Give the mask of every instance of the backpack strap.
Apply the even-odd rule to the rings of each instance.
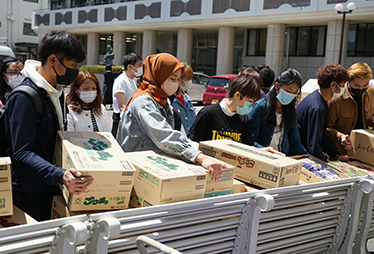
[[[41,118],[43,106],[41,97],[37,89],[32,86],[24,84],[22,84],[18,86],[11,92],[10,96],[11,96],[15,93],[19,92],[27,95],[31,98],[37,115],[38,120],[39,119]]]

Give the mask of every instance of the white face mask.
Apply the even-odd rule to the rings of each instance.
[[[178,88],[179,82],[175,82],[168,80],[166,80],[161,86],[161,87],[165,92],[168,96],[170,96],[174,94],[177,90]]]
[[[21,75],[13,76],[9,76],[7,75],[8,80],[7,84],[13,89],[14,89],[23,81],[24,77]]]
[[[89,104],[93,102],[96,99],[97,95],[97,91],[80,91],[79,89],[79,95],[78,95],[81,100],[85,103]]]
[[[332,88],[333,94],[333,98],[338,98],[342,96],[345,91],[345,87],[340,87],[336,82],[336,85],[340,88],[340,92],[338,93],[336,93]]]
[[[136,71],[132,70],[134,74],[136,77],[140,77],[143,73],[142,67],[138,68],[135,67],[135,66],[131,66],[136,69]]]
[[[186,91],[192,88],[192,81],[190,80],[188,81],[184,81],[182,82],[186,85],[182,86],[181,86],[183,91]]]

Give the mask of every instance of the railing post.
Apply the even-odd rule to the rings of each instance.
[[[89,238],[86,243],[85,248],[85,253],[90,254],[106,254],[108,251],[108,244],[110,240],[117,238],[120,234],[121,229],[120,228],[120,221],[116,218],[106,218],[108,219],[103,219],[96,222],[92,224],[89,230]]]
[[[53,254],[67,254],[71,253],[71,254],[75,253],[75,246],[81,244],[85,243],[87,239],[87,227],[85,223],[81,222],[73,223],[61,226],[57,231],[55,237],[53,238],[52,245],[50,253]]]

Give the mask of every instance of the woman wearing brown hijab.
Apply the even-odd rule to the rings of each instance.
[[[129,152],[149,150],[160,150],[170,155],[184,159],[193,162],[199,162],[202,166],[210,171],[212,179],[216,181],[220,179],[223,165],[208,157],[190,145],[185,135],[178,131],[174,130],[174,119],[171,106],[166,98],[176,92],[180,78],[184,71],[184,66],[172,55],[165,53],[148,56],[143,63],[143,80],[142,84],[128,103],[120,121],[117,134],[117,141],[125,152]]]

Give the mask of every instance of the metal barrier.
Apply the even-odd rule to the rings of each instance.
[[[304,185],[285,187],[189,201],[157,206],[93,214],[88,217],[84,215],[19,226],[0,230],[0,253],[30,253],[50,250],[52,254],[59,253],[110,253],[119,252],[128,254],[139,253],[137,246],[137,238],[143,235],[168,246],[185,254],[214,253],[252,254],[257,253],[333,253],[346,254],[366,253],[366,240],[374,237],[374,214],[373,210],[374,194],[374,180],[370,176]],[[141,245],[143,253],[160,253],[159,249]]]
[[[75,252],[75,246],[86,242],[88,233],[86,223],[88,218],[85,214],[80,216],[70,217],[47,221],[26,225],[21,225],[13,227],[1,229],[0,232],[0,254],[11,253],[17,254],[21,253],[30,253],[50,251],[51,254],[63,253],[66,254]]]
[[[248,193],[189,201],[164,205],[97,214],[93,214],[89,217],[92,222],[89,238],[89,243],[83,248],[78,249],[78,253],[110,253],[120,251],[124,253],[138,253],[136,243],[137,236],[145,235],[180,251],[186,254],[191,253],[234,253],[243,254],[247,244],[256,244],[257,230],[261,212],[272,209],[273,203],[273,197],[268,195],[253,195],[249,197]],[[120,227],[119,239],[109,241],[110,230],[118,232],[118,227]],[[148,254],[158,252],[147,247]],[[107,222],[113,218],[117,219],[119,223]],[[244,239],[251,239],[251,243],[247,243]],[[101,223],[109,226],[101,227]],[[248,253],[255,253],[254,250]]]

